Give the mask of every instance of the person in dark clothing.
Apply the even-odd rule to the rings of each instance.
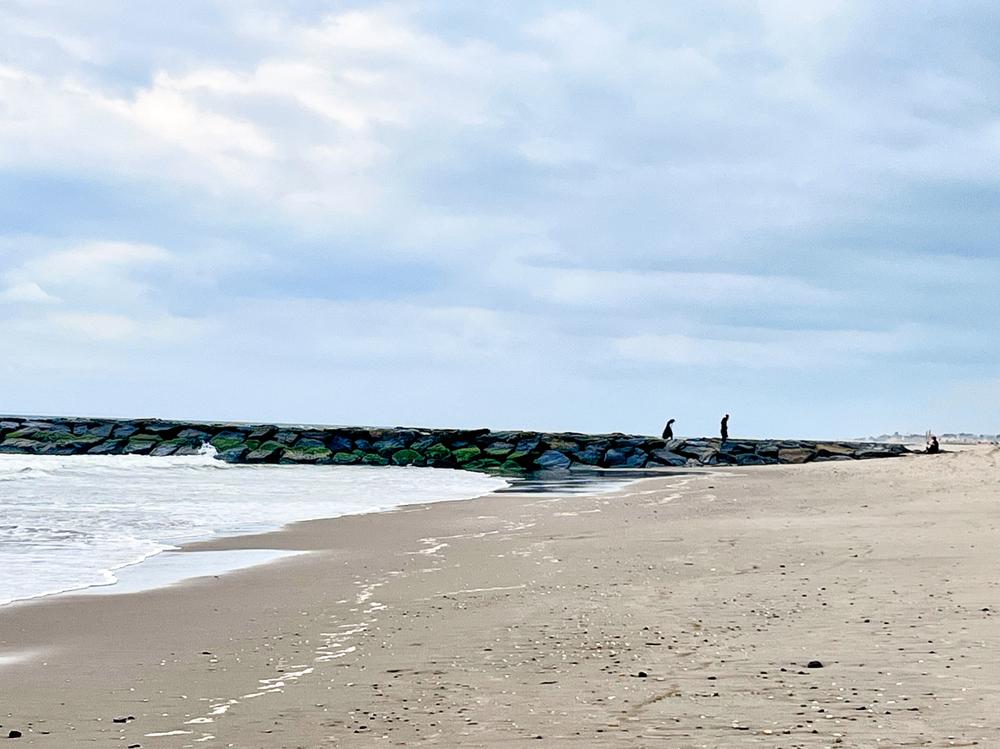
[[[666,424],[662,434],[662,439],[666,440],[673,439],[673,435],[672,424],[676,421],[672,417]]]
[[[724,443],[728,438],[728,423],[730,416],[729,414],[725,414],[725,415],[721,421],[720,426],[721,439]]]
[[[939,442],[937,436],[931,435],[928,441],[926,448],[926,453],[931,454],[936,454],[940,452]]]

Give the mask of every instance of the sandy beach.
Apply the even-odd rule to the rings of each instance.
[[[936,456],[696,471],[650,479],[615,492],[588,496],[504,495],[298,524],[278,532],[195,545],[188,550],[277,549],[309,552],[262,566],[132,595],[58,597],[0,608],[0,737],[19,730],[18,746],[200,747],[445,746],[887,747],[1000,746],[1000,519],[997,506],[1000,448],[976,447]]]

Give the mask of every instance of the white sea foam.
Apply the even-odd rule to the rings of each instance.
[[[0,603],[115,582],[115,570],[141,561],[180,544],[221,535],[236,535],[274,529],[293,521],[388,509],[403,504],[474,497],[507,485],[503,480],[469,472],[419,468],[332,466],[232,466],[214,459],[210,451],[198,456],[157,458],[142,456],[46,456],[0,455]]]

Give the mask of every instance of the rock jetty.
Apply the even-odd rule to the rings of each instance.
[[[910,451],[896,444],[788,440],[698,439],[665,440],[643,435],[559,433],[450,429],[338,427],[182,422],[154,419],[120,420],[101,419],[0,417],[0,453],[47,455],[197,455],[206,443],[214,447],[220,460],[243,464],[407,465],[445,467],[510,475],[577,468],[647,468],[673,466],[755,465],[894,457]]]

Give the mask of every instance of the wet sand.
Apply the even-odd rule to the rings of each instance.
[[[454,746],[878,747],[1000,745],[1000,450],[980,447],[937,456],[705,471],[641,482],[625,490],[594,496],[502,495],[294,525],[281,532],[198,545],[191,549],[263,548],[309,551],[268,565],[152,591],[118,596],[67,596],[0,609],[0,738],[13,729],[24,733],[15,746],[209,747]]]

